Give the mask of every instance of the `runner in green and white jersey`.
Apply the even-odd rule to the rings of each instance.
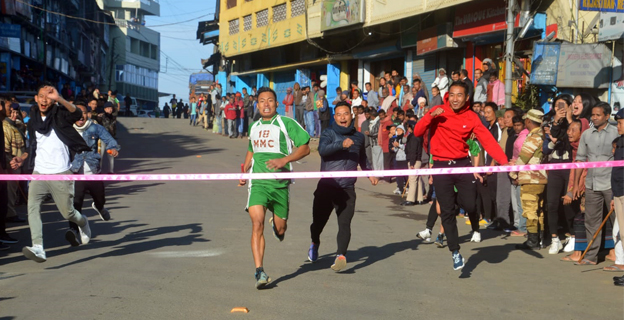
[[[282,117],[277,114],[277,101],[276,94],[271,88],[263,87],[258,90],[258,102],[257,106],[261,119],[250,125],[249,134],[250,141],[244,165],[244,172],[261,173],[286,172],[293,170],[291,162],[300,160],[309,154],[310,150],[308,145],[310,137],[304,129],[297,122],[290,118]],[[255,274],[256,282],[256,288],[260,289],[266,286],[271,280],[263,270],[263,261],[265,246],[265,242],[263,233],[266,210],[268,209],[274,213],[270,220],[274,236],[280,241],[284,240],[289,210],[289,190],[290,180],[253,180],[249,182],[249,192],[247,204],[247,210],[252,221],[252,233],[251,244],[256,270]],[[240,185],[246,184],[246,180],[241,180]],[[296,148],[293,152],[293,144]]]

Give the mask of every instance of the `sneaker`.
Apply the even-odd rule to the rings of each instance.
[[[471,222],[469,218],[467,217],[466,216],[466,220],[465,224],[467,225],[471,225]]]
[[[9,235],[5,233],[1,235],[0,236],[0,243],[9,244],[14,244],[18,242],[19,241],[9,236]]]
[[[572,252],[574,251],[575,243],[575,238],[571,237],[570,236],[568,241],[567,239],[567,242],[563,250],[563,251],[567,253]]]
[[[431,229],[430,231],[427,227],[426,229],[416,234],[417,238],[427,241],[427,238],[430,243],[431,235]]]
[[[453,264],[453,269],[456,270],[460,270],[464,267],[465,261],[465,260],[458,251],[454,251],[452,254]]]
[[[470,242],[480,243],[481,241],[481,236],[480,232],[475,231],[475,233],[474,231],[471,239]]]
[[[25,257],[36,262],[37,262],[41,263],[46,261],[47,260],[45,251],[44,250],[42,245],[34,245],[31,247],[27,247],[29,246],[24,247],[22,251]]]
[[[400,195],[401,193],[400,189],[398,188],[397,188],[392,192],[395,194]]]
[[[337,272],[338,272],[345,268],[347,263],[346,257],[343,255],[337,255],[336,260],[335,258],[334,264],[331,265],[331,269]]]
[[[109,221],[110,219],[110,215],[109,211],[105,208],[103,208],[101,212],[97,209],[94,202],[92,204],[92,208],[98,213],[102,221]]]
[[[310,262],[314,262],[317,261],[318,257],[318,251],[319,245],[312,243],[310,246],[308,253],[308,259]]]
[[[435,242],[438,248],[443,248],[444,246],[444,234],[439,234],[436,239]]]
[[[0,251],[3,251],[11,249],[9,248],[11,247],[1,242],[0,243]]]
[[[85,216],[86,221],[85,225],[81,227],[79,225],[79,230],[82,244],[88,244],[90,240],[92,235],[91,230],[89,226],[89,223],[88,218],[87,220]]]
[[[486,219],[480,219],[479,224],[480,225],[486,225],[491,224],[489,223],[491,222]]]
[[[80,238],[76,231],[72,229],[70,229],[66,231],[65,235],[65,239],[70,243],[72,247],[79,246],[80,244]]]
[[[563,246],[559,238],[552,238],[552,240],[548,254],[558,254],[563,247]]]
[[[256,283],[256,289],[262,289],[266,287],[270,282],[271,280],[269,276],[262,270],[263,271],[258,272],[257,271],[255,275]]]
[[[274,224],[274,220],[272,216],[269,220],[270,223],[272,228],[274,237],[279,241],[283,241],[284,239],[285,234],[279,235],[278,234]]]

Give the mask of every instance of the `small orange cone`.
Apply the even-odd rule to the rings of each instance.
[[[238,313],[236,312],[245,313],[249,313],[249,309],[245,307],[234,307],[231,311],[231,313]]]
[[[199,158],[203,157],[200,155],[195,156],[198,158]]]

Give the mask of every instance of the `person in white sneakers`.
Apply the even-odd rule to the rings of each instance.
[[[98,152],[98,141],[102,141],[106,147],[106,152],[113,157],[118,157],[119,146],[107,129],[87,118],[87,110],[83,102],[76,102],[77,107],[83,112],[83,116],[73,125],[75,129],[82,137],[90,148],[90,150],[75,155],[71,165],[71,171],[77,174],[92,175],[101,173],[100,160],[100,155]],[[93,200],[92,207],[99,215],[104,222],[110,220],[110,214],[104,206],[105,202],[105,187],[103,181],[75,181],[75,187],[74,208],[81,212],[83,205],[86,191],[88,191]],[[79,246],[79,229],[76,223],[69,221],[70,229],[66,231],[65,238],[73,246]]]
[[[28,131],[31,138],[27,161],[23,158],[14,158],[16,166],[26,165],[28,169],[33,168],[33,175],[71,174],[71,151],[76,153],[91,150],[73,127],[74,123],[82,117],[82,111],[59,95],[58,91],[52,85],[44,84],[38,87],[35,99],[36,103],[31,109]],[[73,207],[74,181],[50,181],[34,180],[30,182],[28,193],[28,217],[32,242],[32,247],[25,246],[22,251],[27,258],[37,262],[43,262],[47,260],[43,245],[43,238],[41,214],[41,206],[46,196],[50,194],[62,216],[78,225],[82,242],[87,244],[92,237],[87,218]]]

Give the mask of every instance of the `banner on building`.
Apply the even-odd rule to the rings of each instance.
[[[536,42],[534,45],[533,58],[530,82],[536,85],[547,85],[554,86],[557,82],[557,70],[560,51],[561,47],[561,43],[546,43]]]
[[[624,14],[620,13],[608,12],[601,12],[600,17],[599,28],[598,41],[601,42],[623,38],[624,34]]]
[[[603,44],[573,44],[563,43],[561,47],[558,64],[557,79],[557,86],[565,88],[598,88],[603,89],[607,88],[611,82],[610,76],[611,66],[611,51]]]
[[[491,0],[483,2],[479,1],[479,5],[471,1],[457,8],[456,13],[454,27],[453,37],[457,38],[505,30],[507,29],[506,18],[507,9],[505,1],[495,0]]]
[[[364,0],[326,0],[322,2],[321,11],[321,31],[325,31],[364,22],[365,17],[364,12],[365,8],[364,4]]]
[[[418,33],[417,50],[417,55],[421,55],[429,53],[440,49],[449,48],[453,48],[458,47],[457,42],[456,44],[451,36],[452,28],[451,23],[446,23],[444,24],[440,24],[434,27],[423,30]]]
[[[624,0],[579,0],[579,10],[590,11],[611,12],[615,12],[624,13]]]

